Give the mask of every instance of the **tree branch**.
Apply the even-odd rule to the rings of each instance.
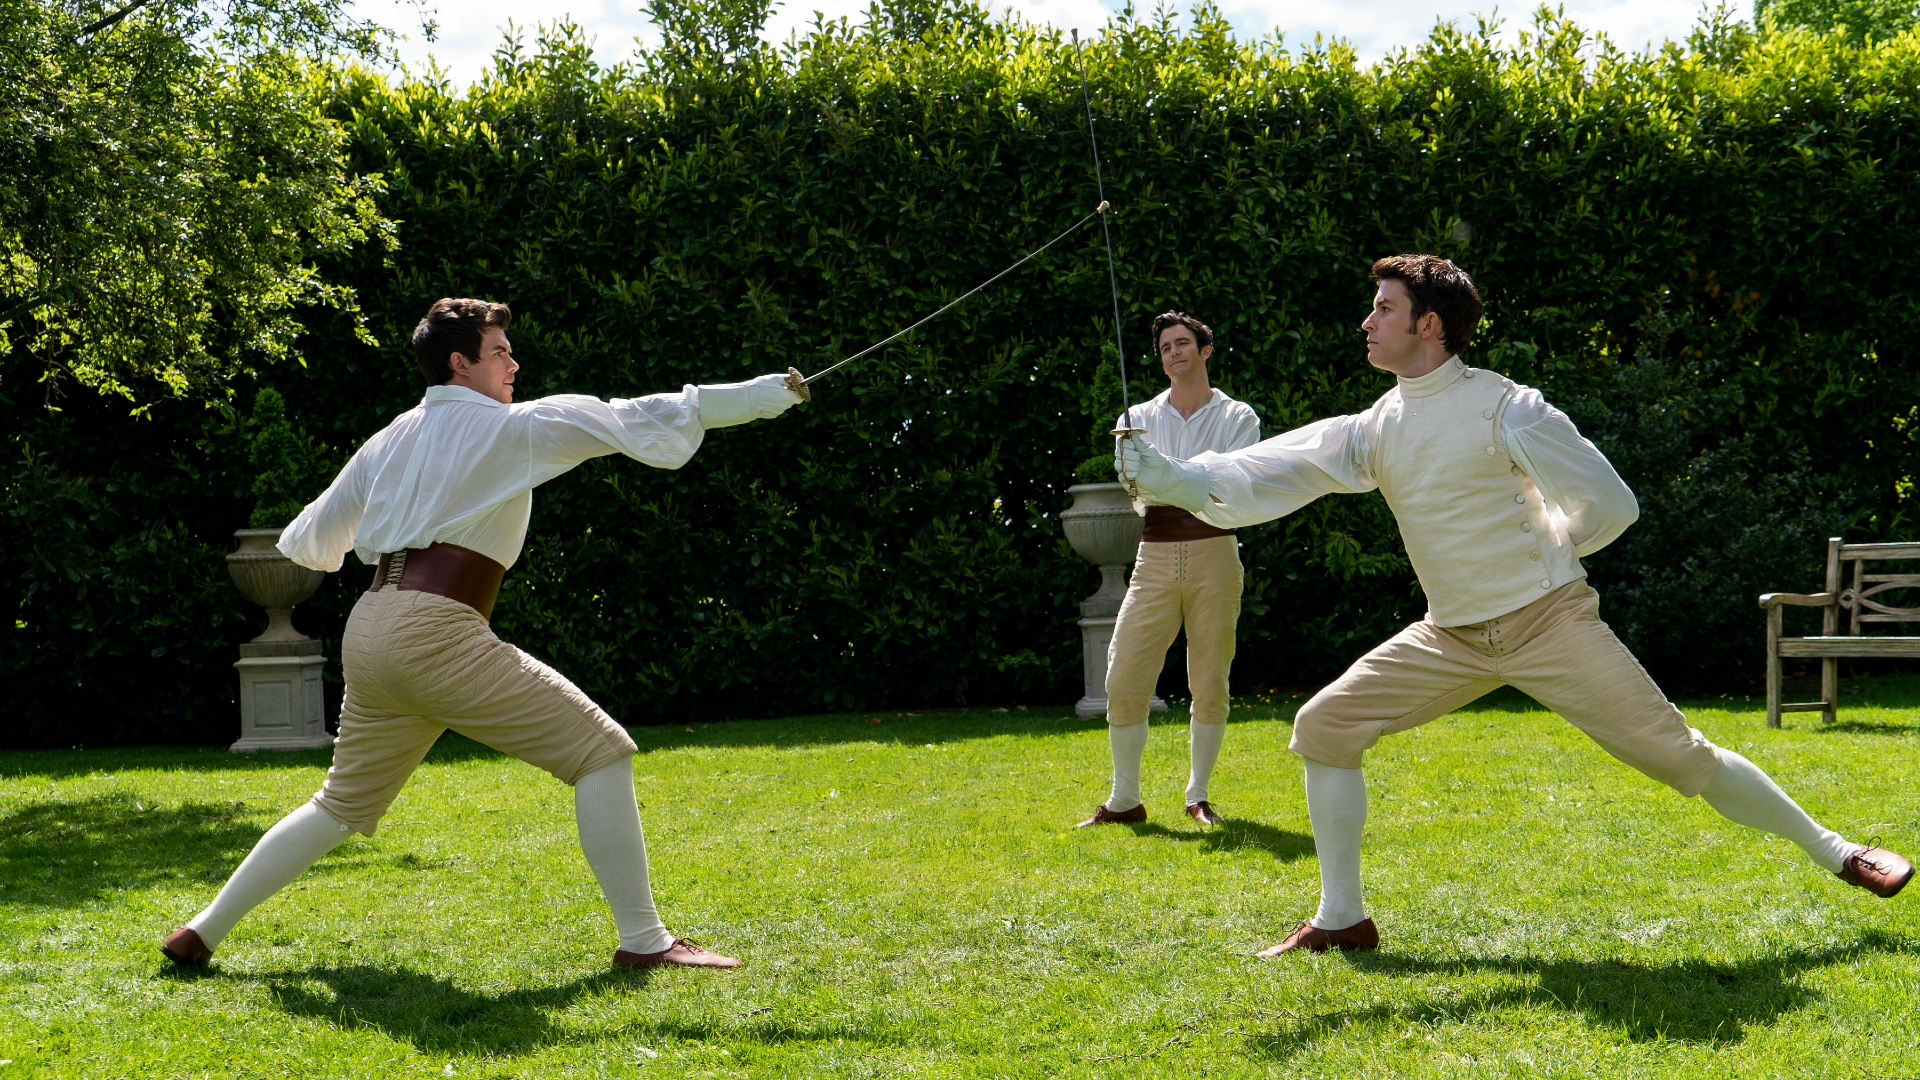
[[[86,37],[116,25],[137,10],[152,2],[152,0],[133,0],[116,11],[82,28],[75,34],[76,38]]]

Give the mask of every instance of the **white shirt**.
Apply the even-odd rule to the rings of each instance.
[[[1260,421],[1252,407],[1213,388],[1210,399],[1188,418],[1169,403],[1170,388],[1150,400],[1132,407],[1116,421],[1115,427],[1144,428],[1149,442],[1168,457],[1187,460],[1206,452],[1226,453],[1254,445],[1260,438]],[[1135,501],[1136,512],[1144,514],[1144,506],[1155,504],[1155,500],[1144,498]]]
[[[401,415],[362,446],[323,494],[307,506],[281,534],[278,549],[298,564],[322,571],[338,571],[348,548],[370,566],[384,553],[444,542],[475,550],[510,568],[521,551],[530,517],[532,489],[589,459],[619,453],[653,466],[675,470],[688,461],[704,440],[697,387],[688,385],[681,392],[606,401],[584,395],[560,395],[506,405],[463,386],[441,385],[428,388],[418,406]]]
[[[1191,462],[1205,469],[1209,500],[1198,516],[1220,528],[1238,528],[1290,514],[1326,494],[1374,491],[1384,465],[1374,440],[1386,411],[1402,409],[1407,398],[1433,393],[1465,375],[1466,368],[1454,357],[1439,369],[1417,379],[1403,379],[1364,413],[1327,418],[1229,454],[1201,454]],[[1575,554],[1583,557],[1606,547],[1638,518],[1637,501],[1606,459],[1563,412],[1546,403],[1537,389],[1516,385],[1497,419],[1500,448],[1528,476],[1545,502],[1552,526],[1570,541]]]

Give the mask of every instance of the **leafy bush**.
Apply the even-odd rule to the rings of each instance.
[[[1817,583],[1823,534],[1911,539],[1917,361],[1904,334],[1920,305],[1885,256],[1913,246],[1920,180],[1916,36],[1854,46],[1842,35],[1709,21],[1687,44],[1625,55],[1546,15],[1513,47],[1444,25],[1425,44],[1362,70],[1345,48],[1234,41],[1216,11],[1202,6],[1182,31],[1165,20],[1116,20],[1084,53],[1107,160],[1129,376],[1139,398],[1161,388],[1146,336],[1153,313],[1177,306],[1216,328],[1215,384],[1258,409],[1270,433],[1366,405],[1390,384],[1366,366],[1356,335],[1377,255],[1419,249],[1459,258],[1486,290],[1489,320],[1469,360],[1537,386],[1575,414],[1640,489],[1645,520],[1589,565],[1628,641],[1669,684],[1750,681],[1762,666],[1756,590]],[[603,70],[571,31],[502,47],[493,76],[464,93],[342,69],[330,99],[355,172],[384,178],[379,213],[398,223],[399,251],[354,247],[320,267],[357,294],[379,349],[358,341],[351,312],[310,310],[303,351],[320,362],[261,372],[310,434],[342,455],[418,399],[405,333],[434,297],[477,294],[511,302],[522,397],[561,391],[629,395],[795,367],[814,372],[945,302],[1096,204],[1073,50],[1055,31],[977,17],[939,20],[900,2],[863,27],[826,23],[773,57],[738,48],[734,31],[683,34],[677,61]],[[559,665],[625,721],[1074,697],[1079,670],[1075,602],[1096,584],[1053,520],[1096,426],[1118,413],[1087,392],[1113,333],[1103,248],[1084,233],[913,336],[819,384],[814,402],[775,422],[715,432],[690,466],[671,473],[602,458],[540,489],[526,549],[495,612],[502,634]],[[208,739],[232,737],[230,647],[248,631],[217,565],[252,481],[243,433],[213,415],[172,403],[139,420],[71,401],[53,414],[10,373],[1,385],[16,462],[4,506],[35,553],[9,582],[19,615],[4,655],[22,695],[10,740],[62,739],[47,717],[110,700],[138,723],[175,716]],[[1325,678],[1425,608],[1383,500],[1333,498],[1243,535],[1247,582],[1236,684],[1306,686]],[[121,705],[79,655],[89,625],[134,652],[193,657]],[[332,643],[366,571],[338,575],[297,617]],[[158,570],[128,584],[119,566]]]

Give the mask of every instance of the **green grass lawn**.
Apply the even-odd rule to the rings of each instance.
[[[1792,846],[1737,827],[1614,763],[1559,719],[1508,692],[1387,742],[1368,759],[1372,804],[1365,872],[1384,947],[1376,954],[1253,959],[1313,909],[1318,879],[1296,758],[1285,750],[1295,698],[1256,695],[1236,711],[1212,792],[1230,827],[1204,832],[1179,813],[1185,774],[1184,716],[1154,726],[1145,772],[1148,824],[1071,829],[1105,794],[1105,727],[1058,710],[837,716],[638,729],[637,772],[659,903],[671,929],[748,962],[737,972],[612,973],[613,926],[575,841],[569,790],[534,769],[449,734],[405,790],[376,840],[354,839],[240,925],[206,975],[174,972],[156,942],[206,902],[261,832],[318,786],[327,756],[170,749],[0,753],[0,1060],[0,1077],[693,1076],[1909,1076],[1920,1073],[1920,892],[1883,902],[1816,869]],[[1757,701],[1694,702],[1693,723],[1766,768],[1818,817],[1847,834],[1920,856],[1919,677],[1862,681],[1832,729],[1803,714],[1768,732]]]

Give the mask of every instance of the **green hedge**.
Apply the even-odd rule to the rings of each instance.
[[[1347,51],[1234,41],[1215,11],[1199,9],[1185,31],[1152,21],[1114,24],[1085,54],[1102,137],[1133,386],[1158,392],[1145,333],[1153,313],[1178,306],[1216,327],[1216,382],[1257,407],[1269,433],[1368,403],[1390,384],[1366,367],[1357,332],[1375,256],[1414,249],[1456,257],[1486,290],[1489,318],[1468,359],[1546,389],[1609,454],[1642,498],[1643,521],[1589,565],[1609,617],[1668,685],[1750,685],[1762,667],[1757,591],[1814,586],[1825,535],[1912,539],[1917,362],[1908,345],[1920,308],[1896,254],[1916,246],[1918,37],[1874,44],[1718,23],[1653,55],[1622,55],[1545,16],[1515,49],[1443,26],[1425,45],[1362,70]],[[337,460],[418,396],[405,333],[433,297],[469,294],[511,302],[522,397],[562,391],[626,396],[798,366],[810,372],[932,309],[1085,213],[1096,202],[1072,49],[1057,33],[950,10],[942,29],[916,39],[829,23],[779,55],[597,69],[576,35],[503,50],[495,75],[466,93],[344,70],[334,97],[358,170],[382,174],[403,244],[338,260],[329,273],[355,286],[382,349],[360,345],[340,315],[312,312],[306,366],[259,373]],[[1099,235],[1089,230],[912,338],[819,384],[815,402],[778,421],[720,432],[678,473],[603,458],[540,490],[527,547],[495,614],[502,635],[557,664],[628,723],[849,708],[1072,699],[1078,688],[1077,600],[1097,578],[1065,545],[1054,517],[1085,449],[1093,371],[1113,333]],[[75,395],[48,413],[40,389],[0,379],[15,458],[6,512],[29,548],[8,580],[19,613],[3,656],[17,700],[9,742],[68,742],[76,712],[117,740],[230,738],[232,646],[254,628],[218,560],[250,510],[246,421],[172,401],[139,418]],[[1244,535],[1248,582],[1236,685],[1305,687],[1323,679],[1424,608],[1383,502],[1372,496],[1331,499]],[[298,614],[303,625],[334,639],[367,572],[353,567]]]

